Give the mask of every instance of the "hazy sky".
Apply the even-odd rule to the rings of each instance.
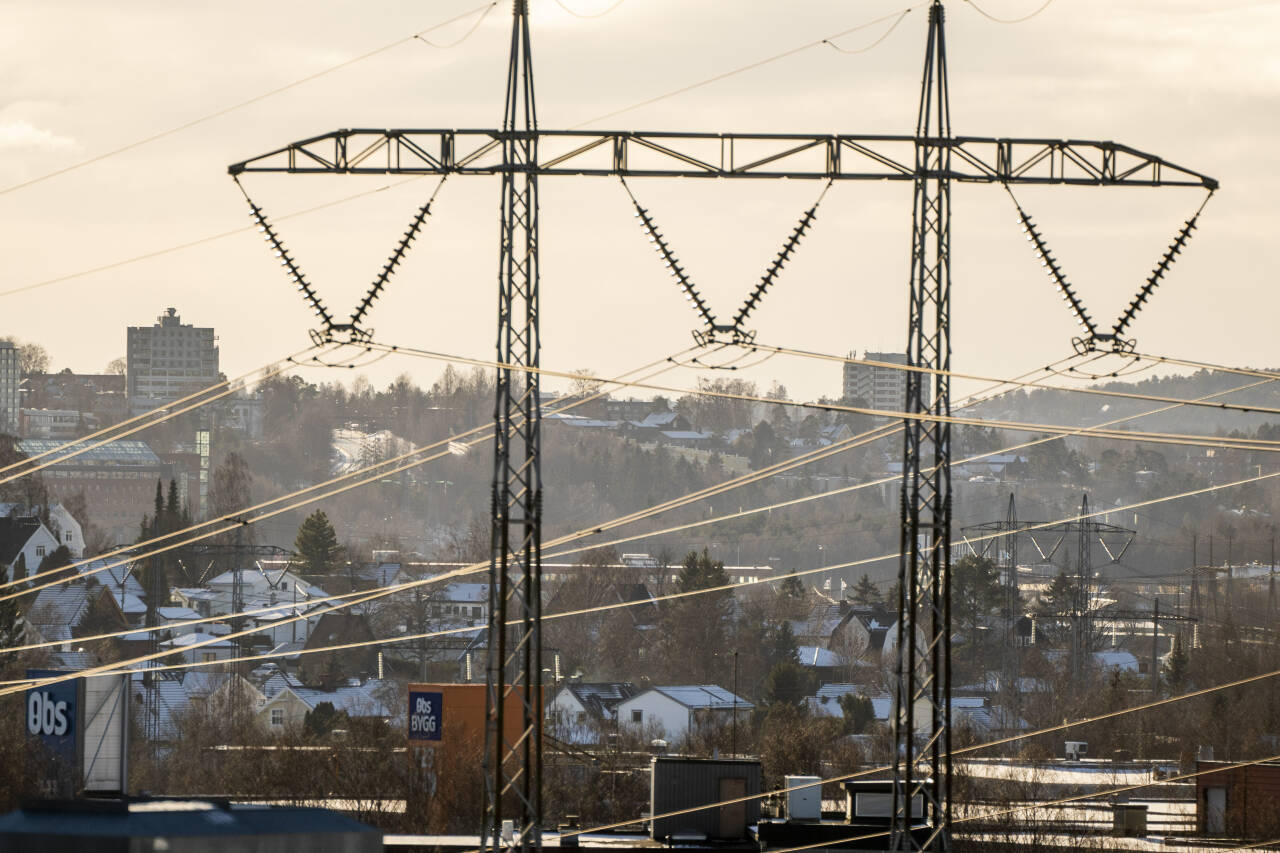
[[[1276,365],[1275,326],[1280,297],[1272,285],[1280,112],[1280,6],[1270,2],[1058,0],[1029,22],[1003,26],[956,0],[948,4],[953,127],[957,134],[1115,139],[1222,180],[1187,252],[1131,329],[1143,351],[1236,364]],[[9,0],[0,44],[0,185],[6,187],[245,100],[477,7],[480,0],[220,4]],[[3,291],[242,227],[248,212],[225,166],[298,139],[342,127],[491,127],[499,124],[511,7],[503,0],[468,40],[448,50],[413,41],[276,96],[107,160],[0,196]],[[903,9],[904,0],[627,0],[604,18],[573,17],[552,0],[531,0],[540,125],[566,127]],[[228,376],[252,369],[305,345],[311,317],[255,234],[246,234],[3,298],[1,332],[45,344],[56,366],[96,372],[124,351],[126,325],[149,323],[169,305],[187,321],[217,327]],[[613,178],[546,178],[542,183],[544,364],[608,375],[683,348],[697,324],[635,225],[625,192]],[[881,45],[864,54],[843,54],[825,45],[609,120],[609,129],[909,133],[913,126],[928,6],[921,1]],[[832,189],[800,253],[754,317],[761,342],[825,350],[902,349],[905,331],[910,195],[906,184],[845,183]],[[1040,272],[999,187],[965,186],[954,189],[954,345],[956,369],[1008,376],[1066,355],[1075,325]],[[379,340],[482,357],[493,355],[498,183],[492,178],[453,178],[444,188],[422,238],[370,318]],[[1126,304],[1204,193],[1198,190],[1040,188],[1019,191],[1076,286],[1104,326]],[[632,181],[699,285],[722,314],[733,311],[820,188],[816,183]],[[346,315],[435,183],[427,178],[279,225],[286,240],[335,313]],[[390,182],[385,178],[248,175],[246,186],[275,216]],[[839,393],[838,365],[775,359],[757,370],[806,398]],[[403,370],[429,381],[438,364],[388,358],[372,374],[378,383]],[[980,0],[983,10],[1010,19],[1036,10],[1042,0]],[[885,23],[836,40],[852,51],[884,35]],[[475,17],[430,34],[443,44],[463,36]],[[615,0],[563,0],[583,15],[603,11]],[[316,370],[310,379],[349,378],[349,373]]]

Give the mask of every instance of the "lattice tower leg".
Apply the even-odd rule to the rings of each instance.
[[[950,695],[950,622],[951,432],[949,422],[909,418],[905,420],[898,634],[899,661],[894,710],[895,754],[891,850],[949,850],[951,754]],[[911,276],[907,357],[910,365],[943,370],[934,379],[934,393],[930,395],[927,375],[912,371],[907,374],[905,412],[950,417],[950,219],[950,145],[942,141],[951,137],[942,3],[935,0],[930,9],[928,42],[916,133]],[[912,833],[911,803],[919,796],[933,822],[918,835]]]
[[[492,498],[492,544],[490,573],[485,765],[486,798],[481,840],[483,849],[536,850],[540,848],[542,758],[541,657],[541,509],[539,377],[520,368],[539,366],[538,223],[536,120],[528,22],[527,0],[514,0],[514,15],[504,118],[497,359],[506,366],[498,370],[495,409],[495,462]],[[503,821],[512,821],[514,833],[509,841],[502,838]]]

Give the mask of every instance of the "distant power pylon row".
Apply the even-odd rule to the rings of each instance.
[[[498,362],[492,519],[488,792],[482,838],[485,848],[537,849],[541,842],[541,743],[540,584],[542,487],[537,373],[525,372],[540,365],[537,179],[542,176],[673,177],[911,182],[913,186],[912,246],[907,347],[909,365],[938,370],[936,393],[928,395],[922,373],[908,373],[902,490],[899,643],[901,657],[894,715],[895,757],[892,845],[895,849],[948,849],[951,814],[950,630],[951,454],[950,410],[951,184],[956,181],[1005,185],[1019,184],[1217,188],[1215,180],[1113,142],[952,136],[942,1],[932,0],[915,134],[907,135],[760,134],[542,130],[537,126],[526,0],[514,0],[503,126],[494,130],[404,129],[345,129],[312,137],[229,167],[233,176],[262,172],[329,174],[415,174],[500,176],[502,184],[499,253]],[[350,323],[336,324],[255,204],[254,215],[286,271],[322,320],[321,336],[363,339],[366,303]],[[698,331],[699,341],[749,338],[740,321],[722,329],[708,313],[709,330]],[[907,805],[921,797],[936,819],[930,827],[916,828]],[[514,692],[521,699],[521,726],[507,726],[504,697]],[[764,294],[759,287],[749,295],[742,320]],[[500,840],[504,819],[514,823],[511,843]],[[926,707],[927,720],[915,720],[916,707]],[[1151,289],[1139,291],[1139,306]]]
[[[1053,523],[1017,519],[1015,497],[1011,493],[1006,520],[964,527],[964,539],[973,554],[990,558],[994,551],[1004,587],[1002,674],[1005,684],[1016,684],[1020,674],[1020,658],[1016,637],[1016,622],[1023,613],[1018,571],[1019,542],[1024,539],[1035,551],[1030,557],[1040,563],[1051,563],[1062,548],[1074,544],[1072,598],[1068,611],[1051,614],[1071,621],[1070,667],[1077,679],[1085,673],[1092,650],[1093,622],[1097,614],[1097,587],[1095,553],[1099,548],[1109,563],[1119,562],[1133,543],[1137,531],[1098,521],[1092,517],[1088,496],[1083,496],[1077,519]]]

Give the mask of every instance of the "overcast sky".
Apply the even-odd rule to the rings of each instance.
[[[1239,0],[1058,0],[1025,24],[999,25],[956,0],[947,3],[953,126],[955,133],[1116,140],[1218,178],[1223,183],[1188,250],[1131,329],[1143,351],[1241,365],[1275,365],[1278,296],[1274,281],[1280,79],[1280,5]],[[9,0],[0,47],[0,186],[13,185],[243,101],[475,8],[481,0],[170,3]],[[342,127],[491,127],[500,124],[511,7],[503,0],[464,43],[445,50],[412,41],[240,110],[67,174],[0,195],[1,290],[10,290],[244,226],[248,211],[225,166],[296,140]],[[566,127],[904,9],[904,0],[628,0],[600,19],[573,17],[553,0],[531,0],[539,121],[544,128]],[[56,367],[95,372],[124,352],[126,325],[148,324],[168,306],[220,334],[224,372],[235,376],[306,345],[311,316],[255,234],[246,233],[4,298],[0,332],[45,344]],[[614,178],[549,178],[542,181],[544,365],[610,375],[685,347],[697,322],[635,226],[625,192]],[[859,55],[818,47],[592,126],[631,130],[910,133],[913,126],[927,20],[922,1],[878,47]],[[760,341],[832,352],[902,349],[905,338],[910,202],[909,186],[846,182],[832,189],[801,252],[754,316]],[[957,369],[1011,376],[1068,354],[1075,324],[1042,276],[999,187],[965,186],[954,189],[954,363]],[[369,319],[380,340],[485,358],[493,355],[498,196],[496,178],[456,178],[445,185],[423,236]],[[1108,327],[1204,196],[1200,190],[1028,188],[1019,193],[1095,316]],[[636,181],[631,184],[719,313],[731,314],[820,189],[815,183]],[[279,225],[304,270],[339,316],[363,292],[435,180],[425,178]],[[388,178],[249,175],[245,186],[274,216],[389,183]],[[779,378],[799,399],[839,393],[839,365],[775,359],[758,368],[757,378]],[[388,358],[371,375],[379,383],[404,370],[428,382],[440,365]],[[1009,19],[1033,12],[1042,0],[981,0],[982,10]],[[846,51],[863,47],[888,32],[891,20],[836,40]],[[428,36],[443,44],[463,37],[478,15]],[[606,10],[615,0],[563,0],[582,15]],[[312,380],[350,379],[349,373],[315,371]]]

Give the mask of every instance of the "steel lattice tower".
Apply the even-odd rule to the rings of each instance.
[[[907,372],[904,433],[898,635],[898,675],[894,706],[894,799],[891,850],[949,849],[951,753],[950,674],[950,537],[951,530],[950,327],[950,225],[951,135],[942,0],[931,4],[925,62],[916,128],[911,275],[907,356],[909,365],[935,370],[933,394],[929,393],[929,373]],[[926,810],[937,817],[925,838],[913,836],[910,803],[922,796]],[[914,735],[919,728],[925,739],[917,746]]]
[[[539,367],[537,135],[527,0],[515,0],[502,134],[501,205],[497,355],[498,369],[494,417],[495,433],[486,708],[486,799],[481,838],[484,849],[540,849],[542,753],[541,662],[541,511],[539,374],[523,369]],[[504,819],[513,821],[514,837],[505,844],[501,836]]]
[[[950,685],[949,594],[951,505],[950,454],[950,182],[1001,184],[1217,188],[1216,180],[1141,151],[1109,141],[951,136],[942,0],[931,0],[925,68],[914,135],[538,130],[535,116],[527,0],[515,0],[503,128],[486,130],[348,128],[310,137],[228,167],[234,177],[250,173],[500,176],[502,183],[495,464],[493,491],[486,762],[487,798],[482,838],[484,848],[539,846],[541,770],[540,499],[538,376],[526,371],[539,366],[537,176],[693,178],[737,180],[910,181],[914,186],[908,353],[909,365],[939,370],[932,391],[924,374],[912,372],[907,381],[901,532],[900,659],[894,717],[896,755],[892,844],[896,849],[935,850],[949,847]],[[349,324],[336,324],[267,225],[261,208],[249,203],[287,271],[321,319],[327,339],[365,340],[372,334],[358,325],[386,278],[386,269]],[[913,838],[906,803],[921,795],[938,819]],[[1173,248],[1117,325],[1124,329],[1171,261]],[[1114,347],[1116,339],[1091,330],[1090,347]],[[504,818],[514,824],[511,844],[500,842]],[[1174,244],[1180,249],[1195,218]],[[406,238],[422,224],[423,207]],[[744,312],[729,330],[740,334]],[[747,313],[763,291],[752,291]],[[541,139],[546,162],[536,160]]]

